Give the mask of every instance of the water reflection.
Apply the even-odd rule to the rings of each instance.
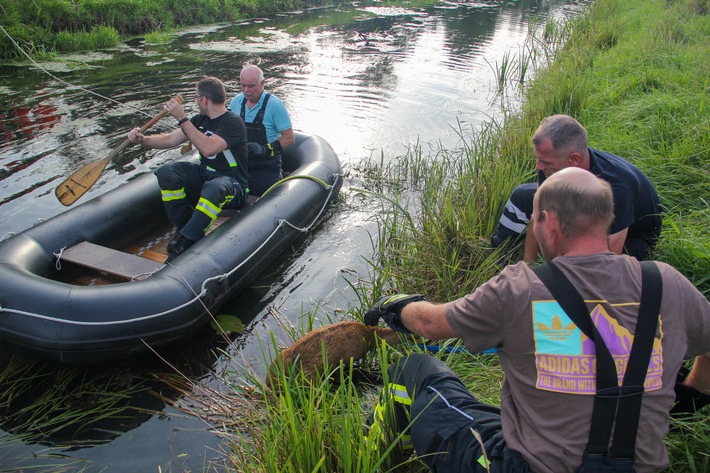
[[[34,469],[45,466],[41,471],[89,471],[94,458],[110,445],[114,457],[121,458],[119,471],[146,471],[165,463],[164,458],[173,458],[171,471],[181,463],[180,454],[189,459],[186,464],[221,464],[219,453],[207,451],[206,446],[218,446],[213,426],[205,422],[201,424],[185,414],[190,409],[182,400],[184,395],[209,375],[217,357],[215,349],[228,346],[226,342],[205,329],[197,334],[196,341],[203,341],[187,350],[163,352],[164,361],[147,358],[138,363],[121,363],[110,367],[79,368],[50,366],[14,355],[3,353],[0,374],[3,386],[0,396],[0,428],[8,434],[0,442],[0,471],[19,471],[23,468]],[[151,435],[159,436],[156,440],[145,442]],[[34,445],[31,454],[23,445]],[[175,436],[174,431],[185,429],[183,434]],[[195,447],[185,446],[185,442],[192,443]],[[165,424],[168,415],[171,421]]]
[[[223,348],[259,372],[270,330],[289,341],[272,312],[276,307],[292,325],[298,325],[301,312],[319,306],[334,318],[356,298],[348,284],[368,279],[364,258],[371,254],[369,231],[375,233],[372,217],[379,205],[352,192],[361,183],[354,166],[362,159],[392,159],[413,143],[421,142],[425,150],[455,146],[466,131],[477,129],[481,122],[500,113],[497,81],[492,67],[507,53],[517,54],[527,38],[530,24],[571,14],[584,2],[521,0],[477,2],[415,2],[391,8],[380,2],[363,2],[229,25],[212,25],[184,30],[169,44],[152,45],[135,38],[115,50],[76,55],[63,64],[42,64],[46,71],[33,67],[0,67],[0,226],[0,236],[30,227],[36,220],[49,218],[65,210],[53,195],[56,185],[85,162],[105,157],[123,141],[128,130],[152,118],[168,98],[180,92],[192,107],[195,81],[208,74],[225,79],[230,99],[238,92],[238,73],[246,62],[258,63],[267,73],[267,89],[280,97],[289,109],[295,128],[322,136],[333,146],[349,173],[342,190],[342,201],[320,227],[293,246],[294,250],[267,267],[259,279],[223,310],[248,322],[248,332]],[[90,471],[104,471],[110,464],[118,471],[147,471],[161,464],[164,469],[202,471],[206,450],[219,450],[218,440],[207,434],[204,424],[177,415],[171,406],[159,403],[153,408],[167,414],[136,418],[121,428],[113,426],[100,447],[86,445],[87,438],[76,438],[53,449]],[[123,151],[82,201],[101,194],[176,157],[177,151],[149,151],[136,147]],[[0,446],[0,466],[37,465],[31,457],[45,448],[31,441],[20,445],[10,433],[17,427],[0,419],[1,445],[15,442],[10,455]],[[207,349],[213,356],[204,360],[207,369],[218,372],[234,369],[211,337],[198,337],[180,350],[186,354]],[[170,131],[176,125],[167,118],[154,127],[153,131]],[[195,375],[196,383],[218,383],[215,377]],[[507,105],[515,107],[516,89],[510,88]]]

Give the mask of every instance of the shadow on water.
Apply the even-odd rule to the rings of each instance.
[[[180,414],[170,406],[179,401],[180,394],[160,380],[175,373],[166,361],[179,370],[182,375],[196,384],[209,374],[216,357],[213,351],[204,349],[211,343],[213,347],[218,346],[209,334],[201,333],[183,351],[164,354],[164,361],[149,357],[129,363],[89,368],[56,367],[2,352],[3,365],[0,371],[0,381],[3,387],[0,397],[0,426],[7,434],[0,443],[0,465],[14,471],[24,468],[36,468],[40,465],[48,471],[63,471],[62,468],[89,468],[94,462],[87,453],[112,445],[125,455],[140,456],[142,440],[134,436],[147,437],[158,434],[163,440],[159,443],[152,442],[153,455],[143,458],[134,466],[157,468],[167,455],[172,457],[203,456],[208,460],[217,455],[206,455],[208,446],[218,447],[210,425],[197,426],[191,421],[192,440],[199,443],[200,449],[175,451],[170,439],[172,429],[181,427],[149,425],[157,418]],[[27,445],[33,445],[32,451],[27,450]],[[131,460],[127,457],[124,464],[130,464]],[[190,463],[197,464],[192,457]]]
[[[106,156],[124,140],[127,131],[148,121],[167,98],[180,92],[186,100],[188,113],[195,112],[193,82],[208,74],[224,79],[230,100],[238,91],[238,73],[244,63],[259,63],[267,74],[267,89],[284,100],[296,129],[322,136],[335,149],[345,169],[354,171],[362,159],[390,160],[418,142],[424,153],[439,146],[454,147],[461,141],[461,130],[475,130],[483,121],[501,114],[498,84],[491,68],[506,52],[515,54],[526,41],[531,24],[543,25],[548,18],[561,18],[578,10],[583,1],[512,0],[475,2],[360,2],[232,24],[200,26],[182,31],[168,44],[149,44],[137,37],[112,50],[67,56],[61,63],[42,63],[40,67],[0,66],[0,239],[65,211],[54,196],[55,185],[83,164]],[[366,257],[372,253],[370,235],[377,232],[373,215],[381,206],[356,193],[365,178],[348,170],[336,208],[316,228],[299,239],[221,310],[244,321],[245,330],[224,340],[207,326],[188,342],[168,352],[127,363],[90,368],[53,367],[7,353],[0,353],[0,471],[158,471],[214,471],[223,459],[222,432],[189,413],[191,408],[183,389],[225,389],[221,376],[235,371],[262,377],[273,333],[284,344],[291,343],[285,325],[300,326],[302,314],[318,309],[325,318],[337,318],[357,300],[350,285],[367,280]],[[175,150],[153,151],[132,147],[121,153],[83,199],[96,197],[176,157]],[[158,132],[174,130],[174,122],[165,119],[151,130]]]

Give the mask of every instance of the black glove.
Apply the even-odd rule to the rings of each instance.
[[[401,317],[401,312],[405,305],[412,302],[419,301],[426,301],[426,297],[420,294],[409,295],[405,294],[393,294],[395,295],[383,296],[377,301],[374,306],[367,311],[363,319],[365,325],[372,326],[377,325],[381,317],[389,327],[396,331],[404,333],[412,333],[402,324]]]
[[[247,142],[248,159],[253,159],[266,158],[271,156],[272,150],[266,146],[255,142]]]
[[[248,158],[261,159],[273,157],[274,156],[282,151],[282,147],[279,141],[275,140],[275,142],[264,145],[254,142],[247,142]]]
[[[675,386],[676,401],[670,412],[671,417],[681,418],[692,414],[706,405],[710,404],[710,395],[704,394],[689,386],[684,385],[683,381],[688,374],[690,370],[682,366],[677,375]]]

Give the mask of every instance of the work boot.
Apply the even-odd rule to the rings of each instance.
[[[169,243],[167,247],[168,251],[168,256],[165,262],[167,264],[171,263],[174,259],[185,251],[196,242],[186,237],[179,232],[176,237]]]

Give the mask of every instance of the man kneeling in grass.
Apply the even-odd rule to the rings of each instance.
[[[500,409],[477,400],[446,365],[431,355],[413,355],[402,358],[389,369],[389,382],[371,420],[367,439],[373,447],[400,435],[434,472],[594,472],[610,466],[617,472],[656,472],[669,466],[663,438],[669,428],[669,412],[674,406],[676,376],[684,359],[695,357],[693,369],[684,381],[682,402],[695,401],[693,409],[710,400],[710,303],[682,274],[663,262],[640,263],[636,258],[617,254],[609,249],[609,230],[614,217],[614,201],[610,184],[579,167],[568,167],[546,178],[535,194],[533,204],[534,233],[548,265],[533,269],[523,262],[511,265],[467,296],[445,304],[432,304],[420,295],[384,296],[365,314],[365,324],[376,325],[381,317],[391,328],[431,339],[460,338],[472,354],[496,347],[506,378],[502,388]],[[572,287],[563,295],[546,279],[543,269],[551,270]],[[579,292],[578,303],[569,310],[565,294]]]
[[[499,246],[508,239],[515,239],[525,236],[525,248],[524,261],[532,261],[539,256],[540,249],[533,230],[534,222],[530,221],[533,205],[533,197],[539,185],[556,172],[567,167],[578,167],[589,171],[610,183],[614,197],[614,218],[611,225],[609,247],[617,254],[625,253],[642,260],[646,258],[660,236],[661,228],[661,207],[656,190],[646,175],[635,166],[618,156],[588,147],[588,137],[585,128],[572,117],[565,115],[553,115],[542,120],[532,139],[532,143],[537,160],[538,182],[523,184],[515,188],[506,206],[491,240],[493,246]]]

